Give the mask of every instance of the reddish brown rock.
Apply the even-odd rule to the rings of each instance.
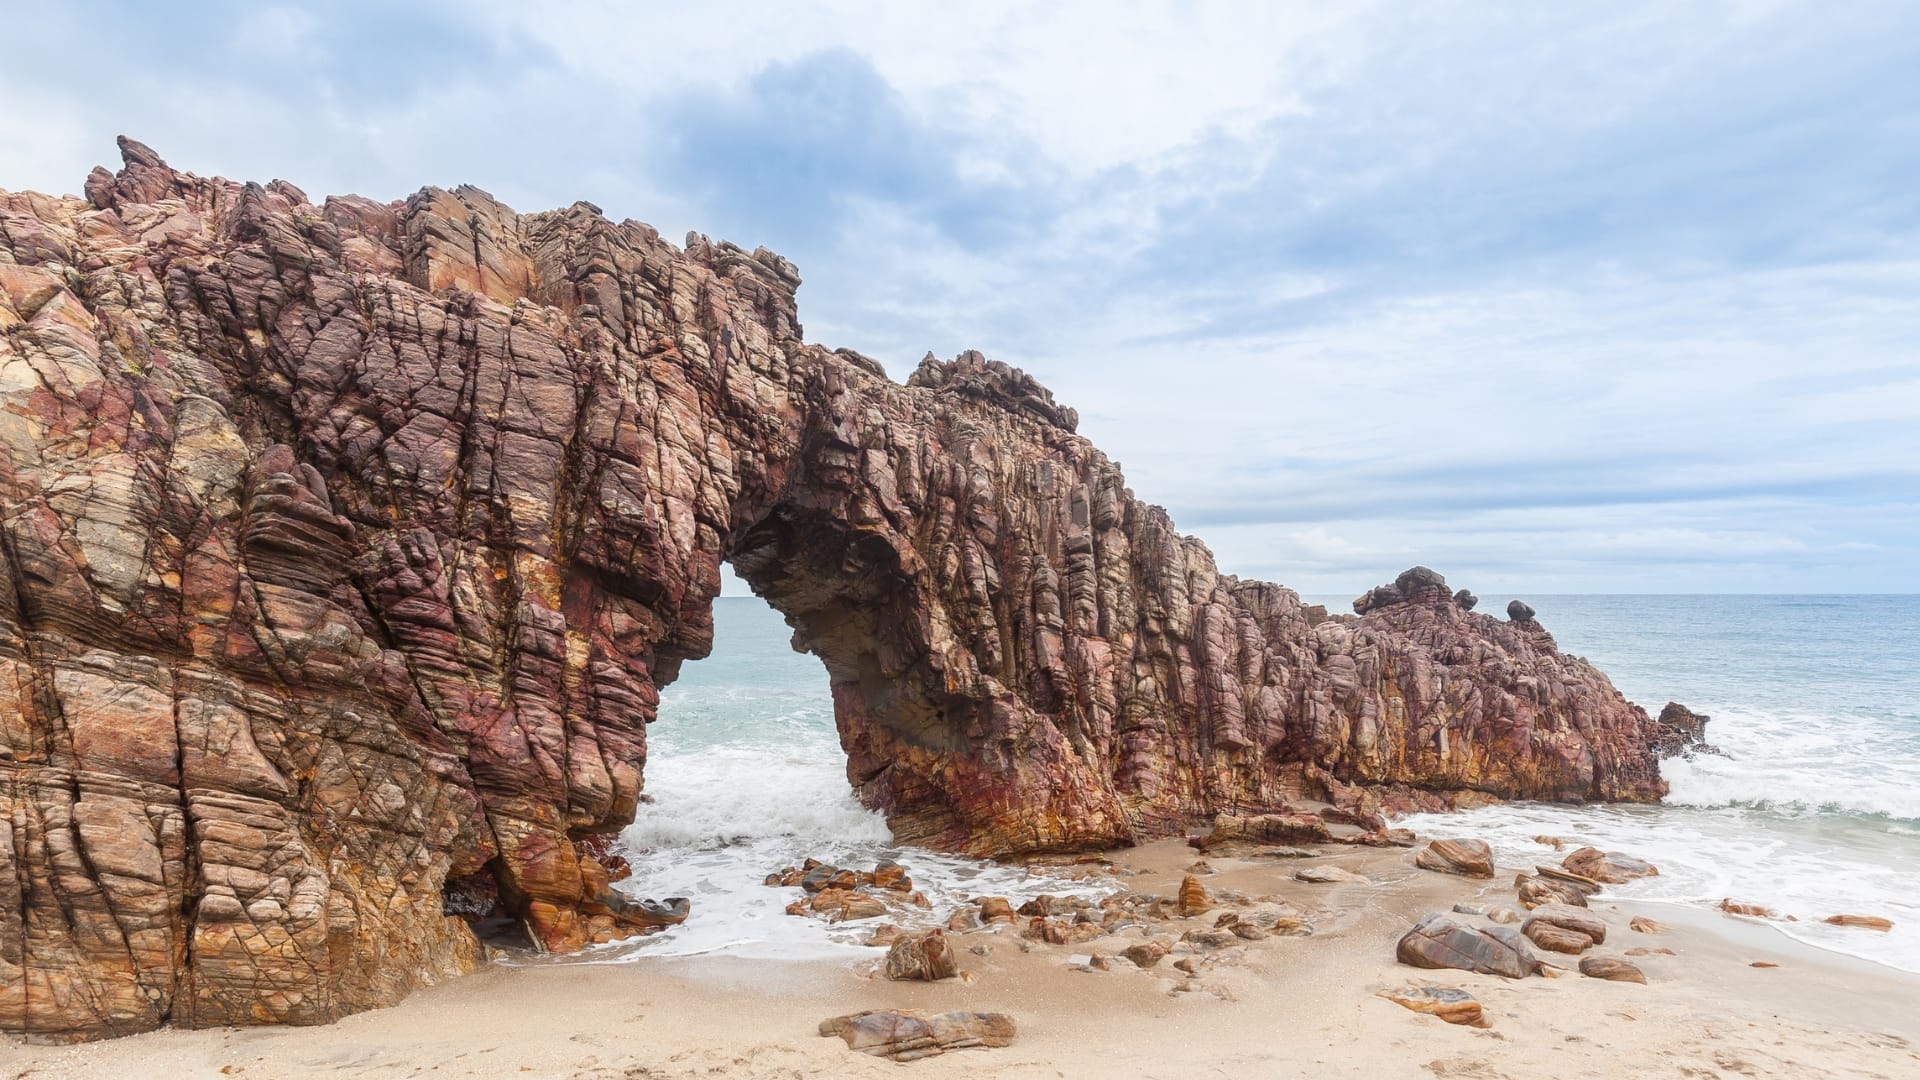
[[[1516,889],[1518,900],[1524,908],[1532,909],[1544,904],[1556,903],[1579,907],[1588,907],[1588,893],[1582,888],[1572,883],[1545,876],[1523,874],[1516,875]]]
[[[935,981],[956,976],[958,972],[953,953],[943,931],[932,929],[916,934],[905,935],[894,941],[884,961],[883,972],[888,979],[900,981]]]
[[[933,1014],[915,1010],[872,1010],[824,1020],[818,1027],[821,1037],[841,1037],[852,1050],[901,1062],[918,1060],[958,1049],[1008,1046],[1016,1035],[1016,1024],[1006,1013],[952,1012]]]
[[[1379,996],[1414,1011],[1433,1015],[1451,1024],[1479,1027],[1487,1027],[1481,1005],[1466,990],[1450,987],[1421,986],[1379,991]]]
[[[1889,932],[1894,924],[1884,917],[1842,914],[1827,917],[1824,921],[1829,924],[1839,926],[1861,928],[1882,932]]]
[[[1534,945],[1550,951],[1574,955],[1582,953],[1593,946],[1594,940],[1585,934],[1556,925],[1529,920],[1521,926],[1521,931]]]
[[[983,897],[978,899],[979,915],[982,922],[1013,922],[1017,917],[1017,913],[1005,897]]]
[[[1710,717],[1704,714],[1699,714],[1678,703],[1669,701],[1663,708],[1656,719],[1656,748],[1661,757],[1679,756],[1689,758],[1698,752],[1724,756],[1724,752],[1705,741],[1705,727]]]
[[[1440,914],[1430,914],[1400,939],[1396,947],[1396,957],[1400,963],[1423,968],[1452,968],[1517,978],[1533,975],[1541,966],[1525,939],[1517,931],[1504,927],[1473,928],[1456,922]]]
[[[1657,867],[1635,857],[1618,852],[1603,852],[1593,847],[1584,847],[1567,856],[1562,863],[1563,869],[1597,882],[1613,884],[1623,883],[1640,878],[1659,875]]]
[[[1579,969],[1582,974],[1588,977],[1612,981],[1631,982],[1645,985],[1648,981],[1640,968],[1626,960],[1608,957],[1586,957],[1579,962]]]
[[[1152,941],[1144,942],[1127,947],[1120,954],[1140,968],[1151,968],[1160,962],[1169,952],[1170,948],[1164,941],[1157,939]]]
[[[1197,916],[1212,908],[1214,904],[1206,889],[1194,875],[1188,874],[1183,877],[1178,891],[1177,904],[1177,912],[1183,916]]]
[[[640,223],[611,223],[589,204],[521,215],[476,188],[427,189],[394,204],[187,175],[126,140],[121,171],[88,176],[84,200],[0,191],[0,754],[8,766],[1,790],[0,1028],[53,1040],[203,1025],[324,1022],[471,968],[481,953],[462,898],[480,896],[538,946],[556,951],[657,929],[686,910],[629,901],[602,838],[633,818],[661,688],[709,650],[723,561],[794,623],[796,644],[824,660],[858,797],[887,814],[898,840],[981,854],[1081,850],[1173,833],[1187,822],[1325,803],[1329,833],[1373,836],[1380,811],[1511,798],[1657,800],[1654,722],[1532,620],[1504,622],[1467,610],[1431,571],[1406,576],[1358,617],[1328,617],[1280,586],[1222,575],[1205,547],[1129,491],[1118,467],[1073,431],[1078,418],[1027,375],[971,352],[891,383],[871,360],[805,342],[786,259],[693,235],[679,248]]]
[[[1772,909],[1760,904],[1734,900],[1730,898],[1723,898],[1719,906],[1722,911],[1730,914],[1748,917],[1771,919],[1777,919],[1781,916]]]
[[[1665,933],[1667,926],[1649,917],[1641,916],[1635,916],[1630,919],[1629,925],[1630,929],[1636,932],[1651,934]]]
[[[1555,903],[1541,905],[1533,909],[1526,921],[1527,925],[1536,924],[1552,925],[1581,934],[1597,944],[1605,942],[1609,930],[1603,919],[1584,907]],[[1526,924],[1521,931],[1526,932]]]
[[[1491,848],[1486,842],[1477,840],[1459,840],[1437,839],[1415,852],[1415,864],[1424,869],[1473,877],[1492,878],[1494,874]]]

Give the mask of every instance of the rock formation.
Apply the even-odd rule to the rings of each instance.
[[[142,144],[122,140],[123,169],[89,175],[83,199],[0,191],[0,1030],[71,1039],[182,1025],[324,1022],[472,967],[482,952],[463,915],[516,922],[540,948],[564,950],[658,927],[687,913],[620,893],[604,838],[632,818],[661,687],[708,650],[723,559],[789,619],[796,644],[824,660],[853,787],[905,841],[982,854],[1111,846],[1225,813],[1283,812],[1301,798],[1369,813],[1478,797],[1653,800],[1661,794],[1648,716],[1534,622],[1473,615],[1432,571],[1411,572],[1355,617],[1330,617],[1281,587],[1220,574],[1206,548],[1128,490],[1117,467],[1073,431],[1077,417],[1028,376],[975,354],[926,363],[902,386],[864,356],[805,343],[795,310],[796,268],[775,254],[691,236],[683,249],[585,204],[523,216],[470,186],[384,203],[178,173]]]

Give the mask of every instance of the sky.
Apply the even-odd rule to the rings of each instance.
[[[1210,544],[1223,569],[1321,594],[1356,594],[1419,562],[1480,593],[1920,591],[1920,8],[1912,3],[1045,3],[358,3],[0,3],[15,45],[0,68],[0,187],[73,193],[124,132],[188,171],[398,199],[425,185],[476,184],[524,211],[590,200],[612,216],[778,250],[798,264],[807,337],[873,355],[903,379],[923,356],[975,348],[1032,372],[1081,415],[1081,431],[1123,465],[1133,490]]]

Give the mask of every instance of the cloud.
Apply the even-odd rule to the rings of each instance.
[[[1082,414],[1082,430],[1126,466],[1135,490],[1211,541],[1227,570],[1354,594],[1416,561],[1524,591],[1908,589],[1920,545],[1920,259],[1919,10],[1893,3],[1432,5],[981,3],[951,9],[815,0],[769,7],[593,2],[448,2],[392,12],[366,4],[221,5],[190,27],[171,10],[127,3],[108,16],[37,5],[10,24],[42,47],[18,51],[0,78],[0,184],[71,191],[121,130],[147,140],[183,167],[395,198],[425,183],[475,182],[526,210],[590,199],[613,214],[777,248],[801,266],[801,314],[813,338],[875,354],[903,375],[923,352],[976,347],[1033,371]],[[72,79],[73,57],[113,78]]]

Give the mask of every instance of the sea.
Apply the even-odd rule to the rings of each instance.
[[[1536,835],[1637,855],[1658,865],[1659,876],[1609,888],[1611,895],[1656,904],[1712,908],[1728,897],[1795,917],[1767,924],[1815,946],[1920,973],[1920,595],[1840,596],[1678,595],[1525,596],[1564,651],[1585,656],[1652,714],[1671,699],[1711,716],[1706,737],[1720,751],[1662,763],[1672,793],[1658,806],[1569,806],[1523,803],[1401,820],[1423,836],[1478,837],[1491,843],[1502,866],[1558,861]],[[730,955],[784,960],[859,954],[866,929],[783,914],[796,891],[763,885],[765,875],[810,857],[863,870],[884,857],[902,862],[931,903],[929,921],[970,895],[1098,894],[1117,885],[895,846],[882,817],[861,807],[851,794],[833,720],[826,674],[818,659],[793,651],[784,619],[756,597],[725,597],[715,602],[715,650],[664,691],[650,739],[646,802],[622,837],[635,873],[620,887],[640,897],[691,897],[694,917],[665,933],[589,951],[586,962],[616,962],[638,956]],[[1876,915],[1893,921],[1891,933],[1827,925],[1831,914]],[[1341,610],[1350,598],[1307,597]]]

